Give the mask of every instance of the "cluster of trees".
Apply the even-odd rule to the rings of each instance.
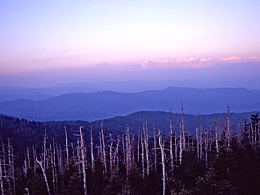
[[[257,194],[260,190],[259,184],[260,180],[260,120],[258,114],[252,115],[250,121],[237,121],[237,125],[231,123],[230,109],[228,106],[224,125],[216,116],[214,125],[207,125],[204,129],[201,117],[195,135],[191,135],[189,129],[185,127],[185,120],[182,107],[182,116],[178,127],[172,125],[172,113],[169,117],[169,129],[167,134],[163,133],[155,124],[149,128],[147,121],[144,122],[137,135],[131,133],[131,128],[127,125],[124,133],[105,129],[102,122],[100,127],[92,127],[89,123],[80,121],[76,122],[58,123],[53,122],[43,124],[1,116],[0,131],[1,135],[0,176],[0,186],[1,194],[96,194],[178,194]]]

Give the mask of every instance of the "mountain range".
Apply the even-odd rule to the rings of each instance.
[[[260,110],[260,93],[256,90],[249,90],[242,88],[226,88],[204,89],[185,88],[173,87],[169,87],[162,90],[151,90],[133,93],[126,93],[110,91],[104,91],[84,93],[70,93],[56,96],[50,98],[46,97],[40,100],[27,99],[23,99],[4,101],[0,103],[0,113],[6,115],[33,120],[41,121],[58,120],[84,120],[91,121],[119,116],[123,116],[134,112],[143,111],[168,111],[172,108],[172,112],[181,113],[181,103],[183,103],[185,114],[209,114],[225,112],[227,105],[231,106],[231,111],[239,113],[243,112],[258,111]]]

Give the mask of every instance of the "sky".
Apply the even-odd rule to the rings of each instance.
[[[225,85],[242,79],[250,81],[244,87],[257,88],[258,84],[252,87],[252,83],[260,83],[260,15],[260,0],[213,0],[209,1],[195,0],[130,0],[101,0],[47,1],[11,0],[9,1],[0,1],[0,85],[19,86],[39,86],[50,85],[67,82],[93,81],[104,80],[112,81],[135,80],[194,80],[203,79],[207,82],[227,80]],[[236,86],[243,85],[243,82],[238,82]]]

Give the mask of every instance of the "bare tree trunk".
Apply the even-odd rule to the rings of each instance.
[[[156,141],[156,137],[155,132],[154,121],[153,124],[153,129],[154,143],[154,165],[155,173],[157,173],[157,154],[156,150],[157,146],[155,145],[157,145]]]
[[[120,141],[120,137],[118,134],[117,140],[116,151],[116,155],[115,155],[117,159],[117,163],[116,166],[117,174],[119,171],[119,147]]]
[[[175,133],[175,137],[174,135],[175,143],[175,161],[177,164],[178,153],[178,149],[177,136],[176,131]]]
[[[75,148],[73,143],[71,143],[72,153],[72,159],[74,163],[75,161]]]
[[[131,164],[131,168],[132,166],[135,162],[135,147],[134,149],[135,143],[135,137],[136,136],[132,135],[131,144],[130,146],[131,150],[130,150],[132,154],[131,161],[132,161]]]
[[[6,166],[5,152],[5,150],[3,142],[2,143],[2,149],[3,155],[2,153],[3,157],[3,168],[2,173],[3,171],[3,176],[6,176],[7,175]]]
[[[54,137],[52,141],[53,141],[53,165],[54,169],[55,183],[56,194],[58,194],[58,179],[57,175],[56,162],[56,155],[55,144]]]
[[[48,195],[52,195],[51,194],[48,182],[44,167],[43,166],[43,162],[39,161],[36,159],[36,161],[40,166],[43,173],[44,178],[47,189]]]
[[[207,126],[205,136],[205,158],[206,168],[208,164],[208,135],[209,137],[208,132],[208,124]]]
[[[149,157],[149,150],[148,139],[149,141],[148,133],[147,120],[146,122],[146,127],[144,133],[144,137],[145,143],[144,141],[145,145],[146,157],[146,162],[147,168],[146,172],[147,170],[147,176],[149,176],[149,170],[150,166]]]
[[[34,146],[33,147],[33,165],[34,173],[36,176],[36,152]]]
[[[46,169],[45,170],[46,166],[45,168],[46,160],[46,130],[45,128],[44,141],[44,145],[43,158],[43,167],[45,171]]]
[[[86,178],[87,180],[86,175],[86,166],[85,168],[86,162],[85,155],[84,146],[84,142],[83,138],[82,129],[84,127],[80,126],[80,135],[81,151],[81,159],[82,165],[83,179],[84,195],[87,195],[87,183]]]
[[[219,153],[219,149],[218,138],[218,130],[217,125],[216,114],[215,116],[215,135],[216,149],[217,153]]]
[[[199,136],[199,131],[197,127],[196,130],[196,139],[197,149],[196,147],[197,151],[197,159],[200,160],[200,158],[199,145],[200,144],[199,141],[200,141]]]
[[[80,147],[81,149],[80,145],[80,141],[78,138],[77,143],[77,162],[79,174],[81,174],[81,152]],[[58,151],[57,152],[58,154]]]
[[[230,132],[230,108],[228,105],[227,109],[228,111],[227,115],[228,113],[227,120],[227,140],[228,148],[230,148],[231,135]]]
[[[202,141],[202,123],[201,116],[199,113],[200,119],[200,161],[202,158],[203,153],[202,146],[203,142]]]
[[[183,145],[182,140],[183,142],[182,135],[182,125],[180,120],[179,123],[180,128],[179,126],[180,132],[180,141],[179,145],[180,149],[179,154],[179,161],[181,165],[182,162],[182,157]]]
[[[185,151],[186,149],[186,141],[185,136],[184,121],[184,116],[183,107],[183,103],[181,103],[182,115],[182,119],[181,123],[182,133],[183,135],[182,136],[183,142],[182,140],[183,147],[182,147]]]
[[[98,155],[101,160],[101,161],[104,166],[103,159],[103,152],[102,147],[103,149],[102,144],[102,139],[101,132],[99,132],[99,143],[100,141],[98,149]]]
[[[126,144],[126,179],[128,180],[130,170],[131,166],[131,153],[130,142],[129,127],[127,124],[126,136],[126,140],[125,138]]]
[[[94,169],[94,165],[95,167],[94,162],[94,151],[93,146],[94,148],[93,144],[93,140],[92,129],[92,125],[91,127],[91,168],[93,173]]]
[[[28,169],[30,169],[30,159],[29,148],[27,146],[27,159]]]
[[[103,148],[102,146],[103,160],[104,165],[105,175],[107,173],[107,169],[106,158],[105,143],[104,135],[103,124],[103,120],[101,123],[101,132],[102,140],[102,144]]]
[[[144,159],[144,139],[141,133],[141,144],[142,152],[141,150],[142,164],[142,177],[143,179],[145,175],[144,164],[145,160]]]
[[[112,165],[113,158],[112,154],[113,150],[112,152],[113,143],[113,139],[112,134],[109,134],[110,138],[110,143],[111,141],[110,148],[110,154],[109,152],[110,160],[110,175],[112,173],[113,163]]]
[[[123,157],[123,162],[126,163],[126,155],[125,147],[124,143],[125,145],[124,140],[124,135],[122,135],[122,143]]]
[[[1,195],[4,195],[4,189],[3,178],[2,165],[2,160],[0,157],[0,183]]]
[[[139,162],[140,156],[140,128],[138,132],[138,136],[137,149],[137,162]]]
[[[69,155],[68,142],[68,138],[67,133],[66,126],[64,126],[65,134],[65,142],[66,146],[65,144],[66,150],[66,164],[70,163],[69,162]]]
[[[52,148],[50,143],[50,149],[51,163],[52,176],[52,180],[54,192],[54,194],[57,194],[56,191],[55,176],[54,164],[53,153]]]
[[[164,144],[162,140],[161,132],[162,131],[158,130],[159,136],[159,145],[161,150],[161,154],[162,168],[162,173],[163,189],[163,193],[161,194],[165,195],[166,187],[166,175],[165,166],[165,162],[164,155],[165,157],[164,148]]]
[[[173,152],[173,143],[172,139],[173,135],[172,128],[172,114],[170,109],[170,155],[171,165],[171,169],[172,173],[174,169],[174,165]]]

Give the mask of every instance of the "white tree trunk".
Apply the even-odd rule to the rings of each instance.
[[[87,183],[86,178],[87,180],[86,175],[86,169],[85,164],[86,166],[86,161],[84,147],[84,142],[83,138],[82,129],[84,127],[80,126],[80,135],[81,151],[81,161],[82,165],[83,179],[84,195],[87,195]]]
[[[94,166],[95,168],[94,161],[94,149],[93,146],[94,148],[93,144],[93,140],[92,129],[92,125],[91,127],[91,168],[93,173],[94,169]]]
[[[162,131],[158,130],[159,136],[159,145],[161,150],[161,154],[162,168],[162,173],[163,189],[163,193],[161,194],[165,195],[166,189],[166,177],[165,164],[165,160],[164,155],[165,157],[164,150],[164,144],[162,140],[161,132]]]
[[[180,146],[179,157],[179,161],[181,165],[182,162],[182,157],[183,145],[182,140],[183,142],[182,135],[182,124],[180,120],[179,122],[180,128],[179,126],[180,130],[180,141],[179,148]]]
[[[174,169],[174,165],[173,152],[173,140],[172,139],[173,135],[172,128],[172,114],[170,109],[170,153],[171,167],[171,169],[172,173]]]
[[[43,166],[43,162],[39,161],[36,159],[36,161],[40,166],[43,173],[44,178],[47,189],[47,191],[48,195],[52,195],[51,194],[48,182],[44,167]]]
[[[107,173],[107,169],[106,158],[105,143],[104,135],[103,124],[103,120],[101,123],[101,129],[102,143],[102,151],[103,155],[102,153],[103,157],[103,161],[104,165],[105,175]]]
[[[69,155],[68,142],[68,138],[67,133],[66,126],[64,126],[65,134],[65,140],[66,154],[66,164],[68,164],[69,160]]]
[[[157,146],[155,145],[157,145],[156,141],[156,137],[155,132],[154,121],[153,124],[153,129],[154,143],[154,169],[156,174],[157,172],[157,151],[156,153],[157,148],[156,150]]]

